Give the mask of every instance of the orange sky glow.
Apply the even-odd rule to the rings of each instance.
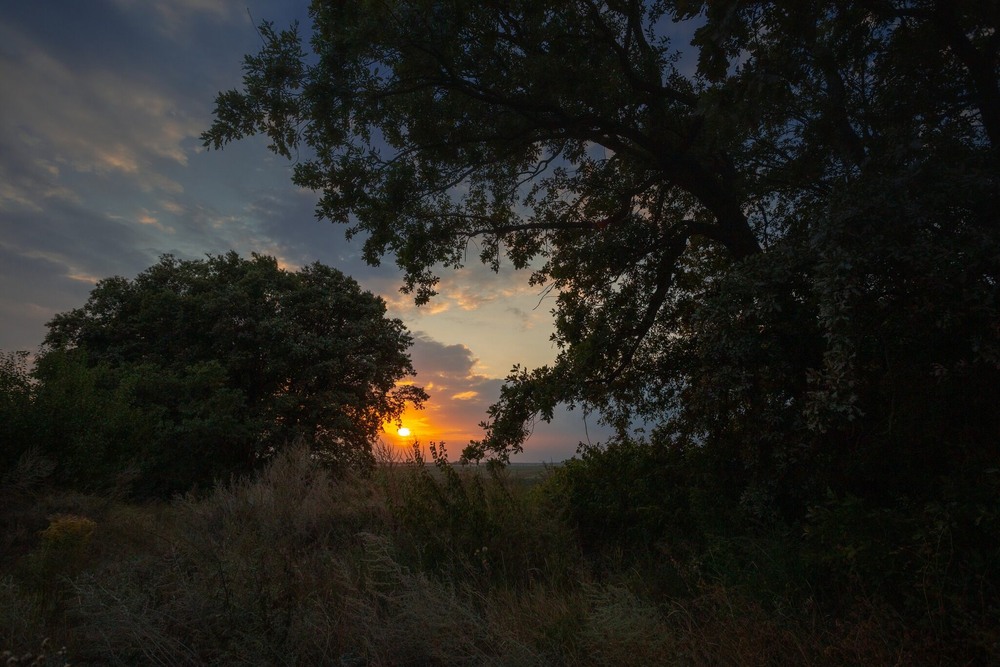
[[[386,422],[383,426],[382,440],[406,452],[410,451],[415,441],[426,447],[431,442],[446,443],[454,459],[472,438],[482,437],[475,425],[456,421],[450,421],[448,406],[436,404],[433,398],[425,404],[424,409],[418,410],[409,405],[400,420],[399,425],[395,422]],[[409,430],[409,435],[400,435],[398,432],[400,425]]]

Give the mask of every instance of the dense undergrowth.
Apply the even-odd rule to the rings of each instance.
[[[665,479],[648,479],[643,472],[670,468],[640,465],[651,452],[634,447],[624,456],[612,449],[591,451],[533,481],[503,469],[450,467],[443,448],[432,448],[432,461],[385,459],[372,476],[335,476],[313,463],[304,448],[287,450],[257,475],[164,502],[137,504],[109,495],[86,495],[44,487],[46,462],[29,454],[4,477],[0,551],[0,648],[11,651],[11,664],[102,664],[543,665],[968,664],[1000,659],[998,616],[985,563],[979,563],[979,581],[944,515],[928,518],[936,533],[892,525],[892,516],[867,517],[847,500],[816,509],[808,533],[729,516],[703,498],[685,497]],[[609,475],[617,457],[637,466]],[[974,576],[958,587],[954,577]],[[886,530],[884,542],[870,531]],[[689,523],[699,512],[704,524]]]

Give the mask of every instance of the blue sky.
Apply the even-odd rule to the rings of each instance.
[[[232,250],[275,255],[288,269],[319,261],[338,268],[387,300],[390,316],[402,318],[417,340],[411,351],[421,384],[432,396],[423,414],[406,416],[416,437],[446,441],[453,453],[481,434],[477,426],[498,394],[501,380],[514,364],[533,367],[552,361],[550,302],[526,282],[529,275],[505,268],[497,275],[477,265],[443,275],[439,297],[420,309],[398,291],[401,281],[390,257],[379,267],[366,266],[360,259],[360,243],[345,241],[342,228],[314,219],[316,194],[291,185],[289,163],[267,151],[265,140],[249,140],[207,153],[197,137],[209,126],[216,93],[240,85],[242,58],[260,47],[253,21],[270,20],[281,29],[297,19],[308,30],[307,2],[199,0],[41,0],[0,3],[0,290],[0,350],[35,349],[44,337],[46,322],[57,313],[82,305],[97,279],[115,275],[133,277],[168,252],[187,259]],[[602,432],[578,411],[561,414],[552,425],[539,425],[518,461],[559,460],[572,456],[580,440],[596,441]]]

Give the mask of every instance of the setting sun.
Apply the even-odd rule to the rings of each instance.
[[[407,437],[411,435],[411,432],[409,428],[405,427],[402,427],[397,430],[397,434],[401,437]]]

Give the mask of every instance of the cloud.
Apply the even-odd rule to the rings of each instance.
[[[432,369],[435,378],[442,378],[446,383],[448,378],[466,378],[470,376],[475,363],[475,358],[470,348],[461,344],[446,345],[433,340],[421,332],[417,332],[414,337],[414,344],[411,355],[414,363],[418,368]]]
[[[422,318],[449,312],[459,319],[466,313],[475,316],[491,309],[495,313],[507,312],[514,315],[525,329],[532,328],[541,320],[549,320],[547,311],[536,308],[542,301],[539,288],[528,284],[529,274],[525,271],[519,272],[508,266],[501,267],[499,273],[477,262],[457,270],[442,268],[438,269],[439,282],[436,288],[437,293],[427,304],[415,306],[412,294],[403,294],[397,290],[402,283],[401,273],[397,270],[390,272],[394,281],[382,295],[393,310],[405,319],[418,321]]]
[[[163,34],[174,39],[181,38],[192,21],[210,21],[220,23],[228,23],[239,19],[241,6],[228,0],[114,0],[123,11],[132,12],[145,12],[152,15],[155,20],[153,24]]]
[[[160,191],[179,194],[183,189],[177,181],[157,167],[164,162],[184,166],[189,158],[182,142],[197,135],[204,123],[180,109],[172,97],[151,83],[130,78],[121,72],[108,69],[83,69],[78,64],[59,60],[42,47],[12,29],[0,28],[0,40],[9,45],[0,58],[0,68],[6,92],[0,119],[0,130],[8,147],[23,156],[47,156],[43,159],[28,157],[38,171],[48,172],[44,180],[60,188],[72,187],[66,177],[70,173],[112,176],[125,179],[145,192]],[[30,201],[38,196],[39,187],[22,181],[7,188],[4,199]]]
[[[44,325],[58,313],[83,305],[93,284],[80,280],[75,268],[58,257],[47,256],[39,252],[24,252],[11,248],[0,241],[0,285],[16,287],[0,291],[0,321],[4,321],[2,348],[6,350],[32,350],[41,344],[45,329]]]
[[[24,155],[24,151],[14,147],[7,141],[0,140],[0,155],[7,156],[0,159],[0,212],[23,210],[39,213],[43,211],[45,200],[60,200],[79,203],[80,199],[76,191],[58,182],[59,170],[58,166],[42,158]]]

